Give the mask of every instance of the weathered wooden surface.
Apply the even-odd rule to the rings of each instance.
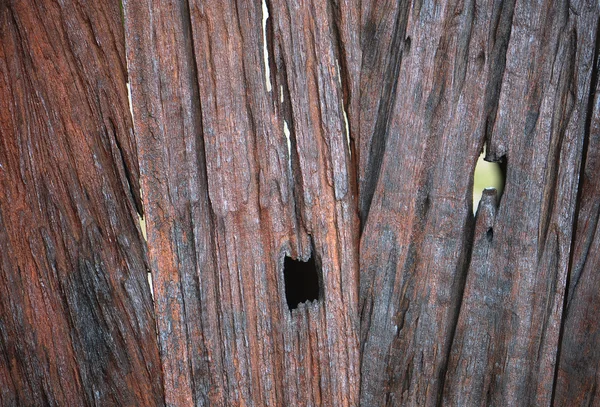
[[[564,292],[568,272],[577,187],[583,143],[598,14],[596,3],[480,1],[470,2],[413,3],[383,14],[399,28],[371,34],[384,47],[375,51],[363,47],[363,68],[395,65],[391,61],[371,63],[370,55],[391,59],[387,44],[400,44],[397,84],[381,84],[392,88],[391,107],[379,106],[376,119],[360,104],[361,129],[360,158],[360,210],[364,225],[360,251],[361,287],[360,297],[362,362],[361,402],[369,405],[551,405]],[[489,159],[507,161],[507,181],[499,210],[493,194],[485,196],[475,225],[470,215],[469,198],[474,163],[485,139]],[[368,27],[386,27],[377,20],[363,22],[363,34],[369,35]],[[597,363],[591,359],[589,369],[597,369]]]
[[[324,2],[305,3],[289,8],[283,3],[272,3],[266,39],[263,35],[261,2],[210,1],[205,2],[126,1],[125,16],[134,116],[146,205],[149,253],[154,280],[157,320],[164,365],[166,401],[178,405],[315,405],[350,406],[358,404],[358,321],[356,308],[358,291],[358,229],[353,174],[345,132],[338,73],[335,69],[336,52],[331,25],[331,11]],[[322,271],[323,298],[290,312],[286,303],[282,265],[284,254],[307,260],[313,246]],[[268,40],[270,76],[266,79],[263,42]],[[284,132],[284,120],[290,131],[288,142]]]
[[[157,307],[165,326],[160,331],[165,355],[184,345],[191,365],[168,355],[165,369],[168,397],[236,404],[357,404],[359,379],[361,405],[551,404],[565,288],[567,280],[598,14],[594,3],[489,1],[465,2],[376,2],[354,3],[268,2],[270,17],[265,31],[271,75],[266,80],[260,2],[181,3],[167,14],[164,2],[126,7],[138,134],[149,195],[150,248],[159,285]],[[283,300],[282,252],[307,258],[310,234],[325,271],[325,303],[289,315]],[[486,141],[489,159],[505,161],[507,184],[499,211],[495,195],[488,191],[476,221],[471,215],[470,189],[475,162]],[[356,324],[355,284],[356,248],[360,242],[360,331]],[[347,108],[350,140],[344,141],[343,108]],[[360,376],[355,365],[356,335],[360,337]],[[350,284],[326,285],[330,273]],[[290,149],[287,155],[283,124],[290,128]],[[248,306],[263,298],[263,311]],[[174,36],[159,27],[176,27]],[[157,28],[141,26],[151,20]]]
[[[148,236],[148,265],[154,277],[156,323],[162,368],[158,363],[148,290],[141,280],[147,263],[133,219],[139,206],[136,158],[125,99],[122,35],[114,5],[80,6],[68,15],[56,5],[26,9],[20,2],[0,3],[3,84],[1,104],[0,231],[2,293],[0,402],[15,403],[17,397],[56,397],[47,403],[127,404],[287,406],[305,405],[346,406],[597,405],[600,358],[600,222],[600,106],[598,74],[600,5],[593,1],[456,0],[428,1],[273,1],[128,0],[123,3],[126,46]],[[312,254],[321,270],[320,299],[289,310],[283,270],[285,256],[307,260]],[[503,196],[486,190],[475,218],[472,214],[471,192],[475,162],[485,144],[488,159],[502,162],[507,175]],[[71,348],[46,345],[57,335],[70,335]],[[48,315],[17,313],[32,308],[41,300]],[[10,332],[27,338],[20,348]],[[26,285],[22,276],[45,285]],[[40,135],[55,135],[51,145]],[[91,343],[102,351],[90,354]]]
[[[360,296],[362,360],[361,373],[361,401],[363,405],[436,405],[440,400],[448,357],[469,261],[473,224],[471,201],[472,174],[485,137],[485,123],[493,100],[486,84],[493,79],[497,66],[489,36],[492,24],[493,2],[450,2],[411,4],[401,3],[384,13],[383,17],[390,29],[379,23],[380,12],[374,3],[372,17],[364,22],[362,71],[364,76],[384,65],[377,58],[397,58],[386,62],[386,79],[378,84],[377,92],[361,89],[361,105],[374,102],[371,93],[387,94],[389,106],[360,110],[361,142],[359,177],[361,181],[360,210],[364,224],[360,250],[361,285]],[[497,41],[503,41],[504,30],[499,28]]]
[[[485,225],[478,225],[473,252],[446,380],[445,401],[450,404],[533,405],[551,405],[565,289],[569,269],[578,183],[588,109],[598,16],[597,4],[582,2],[564,3],[516,2],[496,118],[491,127],[487,152],[488,157],[507,160],[506,186],[498,209],[490,208],[488,218],[477,219]]]
[[[559,406],[594,406],[600,403],[600,225],[600,85],[598,79],[598,67],[600,55],[600,38],[597,28],[595,35],[594,69],[592,75],[591,91],[587,102],[588,116],[585,123],[584,150],[579,192],[576,211],[577,220],[575,224],[566,300],[563,311],[562,339],[560,343],[557,375],[555,386],[554,405]]]
[[[163,405],[161,372],[150,293],[146,280],[147,265],[135,208],[140,207],[137,162],[127,101],[124,38],[118,2],[51,2],[1,1],[0,6],[0,406]]]

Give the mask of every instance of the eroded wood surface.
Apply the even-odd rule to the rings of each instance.
[[[74,24],[101,20],[94,7],[81,7],[62,25],[50,25],[46,32],[66,30],[68,48],[47,48],[25,40],[36,25],[13,17],[31,14],[44,23],[48,21],[17,3],[1,3],[3,52],[17,62],[18,71],[5,62],[2,109],[2,131],[9,171],[0,203],[0,245],[14,251],[1,258],[5,278],[25,275],[15,271],[15,246],[38,275],[50,259],[38,253],[71,253],[69,244],[56,250],[59,239],[77,242],[77,253],[98,266],[92,268],[112,282],[129,275],[138,285],[115,286],[110,298],[119,298],[121,286],[130,296],[123,299],[124,321],[136,310],[136,328],[118,335],[120,353],[130,364],[147,363],[130,384],[87,376],[54,388],[50,383],[28,389],[19,370],[42,354],[48,360],[77,360],[79,372],[97,360],[87,357],[93,343],[47,355],[41,347],[31,347],[1,375],[4,401],[14,402],[16,394],[77,394],[87,403],[127,403],[143,396],[149,404],[279,406],[597,405],[599,355],[599,159],[598,37],[600,5],[592,1],[454,0],[432,1],[206,1],[126,0],[123,5],[129,80],[148,234],[148,257],[154,283],[156,325],[162,366],[158,366],[155,337],[147,335],[152,316],[147,288],[143,285],[144,251],[132,219],[139,204],[135,154],[125,102],[121,28],[113,21],[110,29]],[[283,270],[284,255],[307,260],[313,252],[322,270],[322,297],[291,311],[286,303]],[[89,292],[87,284],[68,285],[87,272],[68,256],[49,289],[42,285],[30,293],[56,305],[54,329],[70,332],[71,296]],[[485,144],[488,159],[501,162],[507,178],[502,197],[487,189],[474,218],[471,200],[474,166]],[[79,153],[63,161],[48,148],[24,154],[25,142],[45,133],[62,135],[54,145]],[[83,72],[69,87],[46,71],[28,68],[31,60],[49,68],[64,59],[68,72]],[[48,215],[32,203],[40,190],[56,199]],[[49,331],[29,325],[19,330],[43,343]],[[2,332],[2,355],[12,355],[16,344]],[[97,255],[94,224],[102,224],[103,251]],[[107,340],[115,335],[109,322],[93,330]],[[76,62],[104,49],[96,65]],[[77,204],[87,190],[91,216]],[[12,324],[29,319],[14,314],[1,308]],[[132,347],[140,339],[149,350],[148,358]],[[3,197],[19,193],[23,203],[15,206]],[[100,386],[103,400],[90,402],[94,386]],[[91,299],[92,316],[114,305],[97,305]],[[36,121],[35,131],[14,117]],[[2,297],[21,302],[25,298],[12,293]],[[29,170],[33,182],[19,183]],[[105,51],[108,32],[113,53]],[[85,97],[89,104],[67,103]],[[76,136],[89,130],[96,138]],[[23,221],[22,210],[35,215]]]
[[[562,310],[571,261],[571,246],[584,138],[589,131],[589,105],[598,13],[596,3],[489,1],[457,2],[267,2],[269,17],[264,35],[261,31],[262,8],[260,2],[190,3],[165,16],[163,3],[147,3],[141,15],[126,12],[133,78],[138,74],[139,141],[150,170],[147,187],[157,195],[156,241],[170,244],[169,257],[153,256],[156,262],[168,260],[179,281],[175,297],[162,294],[166,303],[178,297],[177,312],[163,316],[166,330],[178,318],[179,335],[163,335],[163,351],[185,344],[192,361],[204,357],[194,370],[167,358],[167,394],[179,395],[178,382],[192,389],[186,399],[223,403],[328,405],[551,404],[556,392],[556,364],[560,349]],[[325,300],[289,314],[284,305],[281,269],[282,252],[306,258],[311,235],[325,269]],[[475,221],[470,202],[473,169],[484,144],[488,147],[487,159],[503,161],[507,179],[503,198],[488,192]],[[173,227],[191,230],[195,241],[169,238]],[[139,25],[152,20],[157,27],[177,26],[176,36]],[[183,109],[170,96],[188,88]],[[183,200],[169,192],[170,185],[180,185],[186,196]],[[181,269],[183,253],[192,253],[196,261]],[[157,268],[156,277],[172,288],[173,280]],[[146,122],[157,123],[151,131],[162,143],[146,136]],[[356,296],[356,260],[360,271],[358,304],[351,301]],[[343,109],[347,110],[349,141],[345,143]],[[183,125],[184,139],[173,138],[172,129]],[[283,127],[290,128],[290,145],[287,151]],[[149,239],[151,252],[166,247]],[[203,320],[194,320],[193,307],[199,307]],[[268,52],[270,73],[266,74],[264,46]],[[201,336],[202,342],[190,340],[189,331]],[[262,298],[264,308],[247,307]],[[190,86],[176,87],[183,76]],[[145,29],[148,34],[136,37],[132,33]],[[142,102],[144,95],[152,95],[152,103]],[[356,355],[356,337],[360,343],[360,359]],[[192,286],[198,293],[185,298]]]
[[[600,116],[600,84],[598,77],[600,39],[596,30],[594,62],[595,66],[592,76],[590,97],[587,101],[588,114],[585,125],[584,151],[578,199],[576,203],[576,224],[575,224],[566,300],[563,310],[562,338],[560,344],[554,399],[556,405],[597,405],[600,401],[600,313],[600,225],[598,221],[600,216]]]
[[[178,405],[315,405],[350,406],[358,404],[358,223],[355,208],[356,193],[344,122],[331,12],[326,2],[304,3],[290,8],[283,3],[271,5],[266,38],[263,34],[263,10],[261,2],[128,2],[124,4],[133,105],[147,215],[149,253],[154,275],[157,320],[164,365],[166,401]],[[324,298],[290,312],[285,301],[282,266],[284,254],[307,260],[312,249],[322,269]],[[270,73],[266,78],[263,41],[268,41]],[[289,128],[289,142],[283,127]]]
[[[550,405],[552,401],[565,291],[572,255],[571,250],[578,183],[586,126],[595,48],[598,13],[597,4],[582,2],[571,3],[517,2],[514,9],[513,26],[506,56],[506,66],[500,90],[498,110],[489,135],[487,154],[491,159],[507,159],[506,186],[498,209],[490,215],[494,219],[485,233],[492,239],[481,240],[478,254],[473,253],[447,375],[446,401],[451,404],[467,404]],[[472,378],[468,386],[457,387],[466,377]]]
[[[140,208],[137,161],[127,100],[124,36],[117,2],[48,2],[2,1],[0,5],[0,406],[16,406],[163,405],[161,372],[143,242],[137,224],[136,208]]]

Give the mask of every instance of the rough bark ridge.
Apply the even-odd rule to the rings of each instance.
[[[0,6],[0,406],[162,405],[163,401],[160,365],[150,291],[146,280],[147,266],[143,243],[137,222],[136,207],[140,208],[137,161],[130,115],[127,104],[124,34],[118,4],[114,2],[80,3],[75,1],[55,2],[1,1]]]

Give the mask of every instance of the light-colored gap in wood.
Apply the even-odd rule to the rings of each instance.
[[[132,121],[133,124],[134,122],[134,118],[132,104],[131,87],[129,82],[126,83],[126,84],[128,96],[128,101],[129,109]]]
[[[141,215],[138,212],[138,221],[144,241],[148,242],[147,241],[147,232],[145,218]],[[147,272],[147,279],[152,297],[153,301],[154,299],[154,293],[152,277],[151,272]],[[143,192],[141,188],[140,189],[140,196],[143,196]]]
[[[266,31],[266,27],[267,19],[269,18],[269,14],[268,9],[266,4],[266,0],[262,0],[262,20],[263,42],[263,49],[264,61],[265,73],[266,87],[268,92],[271,92],[272,88],[270,78],[269,57],[267,43]]]
[[[284,129],[283,127],[284,135],[285,135],[288,149],[288,163],[291,169],[291,146],[290,131],[288,126],[287,121],[284,120]]]
[[[489,162],[484,160],[485,152],[485,148],[484,148],[477,162],[474,173],[473,196],[473,212],[476,213],[484,189],[489,188],[493,188],[497,190],[499,197],[502,193],[504,185],[503,175],[499,164],[494,162]]]
[[[347,114],[344,106],[342,103],[342,109],[345,125],[346,141],[347,139],[348,151],[350,156],[352,155],[352,151],[350,145],[349,122],[348,124]]]
[[[342,102],[341,104],[343,115],[345,126],[345,132],[348,148],[348,150],[351,157],[350,137],[349,130],[349,125],[344,101],[342,96]],[[336,57],[335,63],[336,62],[337,77],[340,88],[342,88],[341,75],[340,73],[339,62]]]
[[[150,289],[151,294],[153,301],[154,299],[154,295],[153,284],[152,275],[149,271],[147,274],[147,278]]]

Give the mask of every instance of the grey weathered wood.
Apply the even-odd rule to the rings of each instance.
[[[489,232],[493,234],[488,250],[472,257],[447,376],[445,399],[449,404],[534,405],[551,405],[566,281],[570,263],[576,200],[593,66],[598,9],[596,3],[570,3],[517,2],[499,99],[498,111],[489,138],[487,153],[491,159],[507,159],[507,178],[503,196]],[[471,378],[468,386],[463,386],[466,376]]]
[[[378,107],[364,109],[357,113],[361,118],[359,179],[361,183],[360,210],[364,224],[360,250],[361,286],[360,296],[362,363],[361,370],[361,405],[437,405],[441,399],[449,353],[470,258],[473,236],[471,193],[474,167],[486,137],[486,126],[496,103],[493,84],[503,72],[504,49],[498,44],[505,43],[510,32],[511,3],[490,1],[466,2],[443,1],[435,4],[429,2],[401,3],[391,12],[383,13],[375,3],[363,23],[363,77],[379,72],[383,65],[387,80],[370,80],[376,89],[361,89],[364,102]],[[378,100],[373,94],[386,96]]]
[[[554,406],[594,406],[600,402],[600,278],[600,195],[600,84],[598,78],[600,39],[597,26],[595,34],[595,52],[590,95],[587,101],[587,119],[585,123],[584,152],[576,214],[576,221],[569,270],[567,296],[563,310],[562,335],[558,350],[558,365],[554,396]]]

